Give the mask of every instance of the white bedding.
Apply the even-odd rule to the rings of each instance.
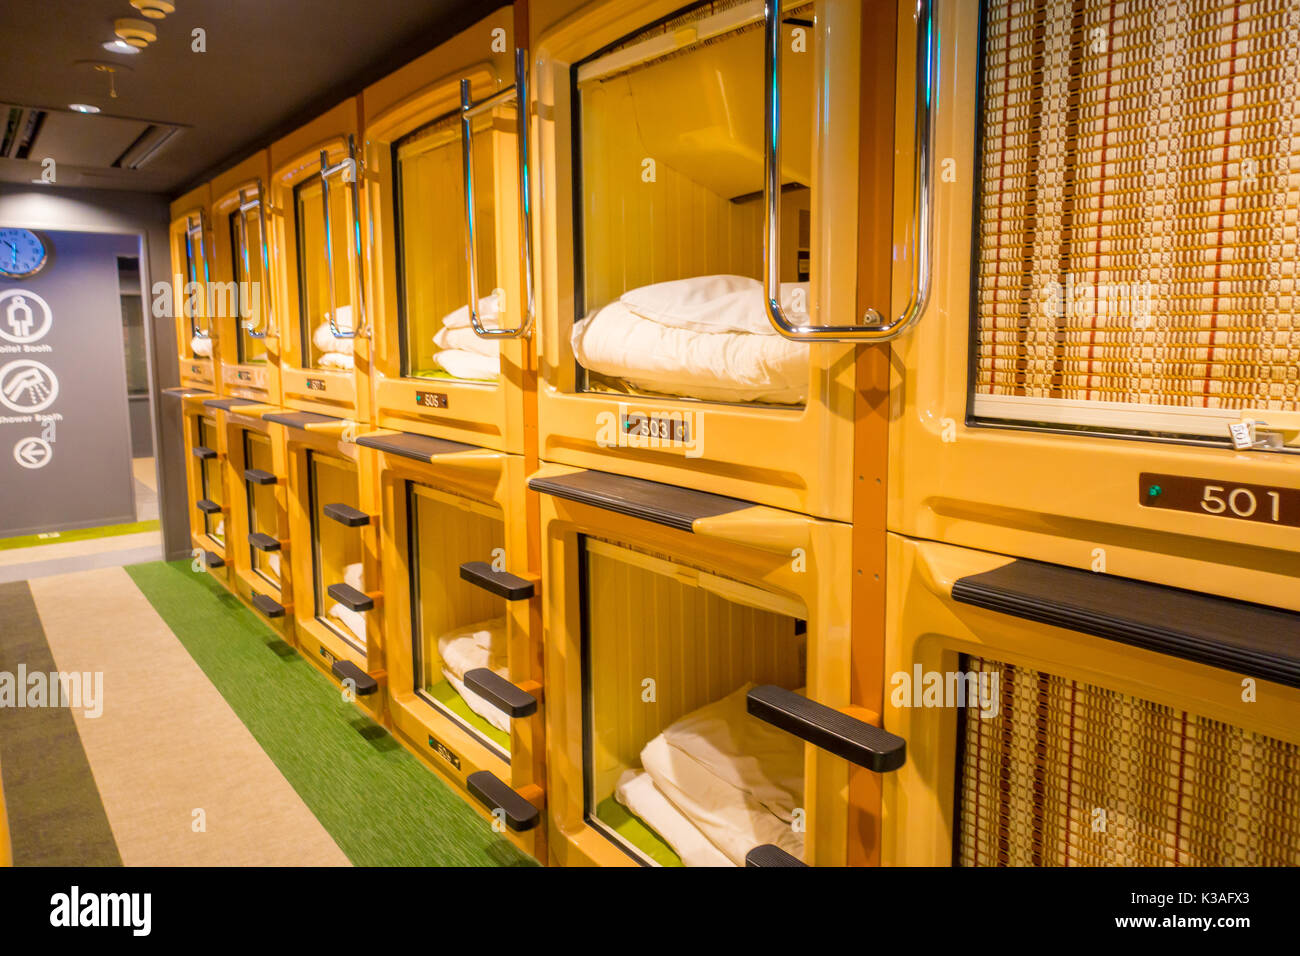
[[[809,346],[805,343],[794,342],[777,335],[703,331],[666,325],[634,314],[620,299],[574,325],[571,342],[578,361],[589,370],[624,380],[638,389],[715,401],[796,404],[805,402],[809,380]]]
[[[803,805],[803,742],[747,714],[744,697],[753,684],[746,684],[731,694],[680,719],[646,744],[640,755],[645,772],[671,806],[733,864],[743,867],[745,855],[757,845],[773,843],[797,858],[803,858],[803,834],[792,829],[793,810]],[[650,819],[637,813],[677,850],[672,838]],[[664,815],[662,824],[672,831],[681,830],[677,818]]]
[[[779,335],[766,315],[762,282],[753,278],[731,275],[711,275],[658,283],[627,291],[619,299],[631,312],[664,326],[713,333],[741,333],[772,336]],[[780,300],[785,311],[793,314],[796,321],[807,320],[809,282],[780,284]]]
[[[329,326],[328,316],[317,326],[313,333],[313,343],[321,353],[337,353],[351,355],[354,350],[354,337],[340,337],[335,335]],[[340,332],[350,333],[352,328],[352,311],[350,306],[344,305],[336,310],[336,326]]]
[[[499,356],[500,347],[499,340],[482,337],[469,327],[450,327],[444,326],[433,337],[434,344],[441,349],[467,351],[491,358]]]
[[[325,369],[350,370],[354,368],[354,357],[352,353],[335,352],[331,351],[321,354],[317,361],[317,367]]]
[[[364,646],[366,642],[366,622],[362,613],[353,611],[347,608],[340,603],[335,603],[327,610],[327,617],[333,621],[335,625],[343,628],[354,636],[360,644]]]
[[[488,295],[480,298],[478,310],[480,322],[483,326],[489,328],[497,326],[499,314],[505,309],[505,294],[503,289],[497,288]],[[471,328],[468,303],[443,317],[441,324],[442,328]]]
[[[686,866],[733,866],[732,862],[711,843],[698,828],[669,801],[657,787],[648,773],[638,770],[627,770],[620,777],[614,793],[615,798],[656,832],[677,854]]]
[[[437,643],[443,675],[471,709],[499,730],[509,732],[510,718],[505,713],[466,687],[463,682],[465,673],[476,668],[488,668],[499,676],[508,679],[507,640],[506,618],[500,617],[459,628],[439,637]]]
[[[458,349],[445,349],[434,354],[433,360],[455,378],[474,380],[496,380],[500,373],[500,362],[498,357],[483,355],[477,352]]]
[[[194,335],[191,340],[191,346],[193,354],[197,357],[212,357],[212,338]]]

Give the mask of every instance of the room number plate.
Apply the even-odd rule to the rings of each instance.
[[[1300,489],[1247,484],[1226,480],[1151,473],[1141,473],[1139,484],[1139,503],[1145,507],[1181,511],[1283,526],[1300,527]]]

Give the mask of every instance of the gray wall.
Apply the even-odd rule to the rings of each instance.
[[[169,217],[168,202],[162,196],[121,191],[66,188],[39,185],[23,186],[0,183],[0,225],[35,229],[134,234],[143,239],[142,274],[144,290],[151,290],[153,282],[167,280],[171,272],[167,236]],[[190,551],[183,452],[183,439],[179,403],[161,395],[161,390],[179,384],[174,323],[170,318],[155,318],[151,312],[146,313],[154,439],[158,468],[160,516],[162,520],[165,552],[169,558],[187,557]]]
[[[0,535],[16,535],[122,523],[135,520],[126,373],[119,288],[118,256],[139,256],[139,236],[41,230],[49,252],[46,267],[23,281],[0,280],[0,337],[17,334],[25,341],[0,343],[0,401],[8,401],[0,415],[0,474],[6,491],[0,497]],[[46,381],[47,370],[57,388],[41,401],[35,390],[23,387],[10,396],[6,385],[25,373],[37,373]],[[16,333],[8,311],[21,301],[36,324]],[[34,468],[20,464],[21,448],[43,441],[30,450]],[[51,320],[44,333],[46,309]]]

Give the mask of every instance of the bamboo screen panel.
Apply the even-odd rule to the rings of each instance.
[[[1300,865],[1300,807],[1293,797],[1300,786],[1300,747],[1132,696],[995,661],[971,657],[963,668],[998,674],[998,714],[985,720],[975,710],[967,711],[959,757],[956,862],[962,865],[1127,866],[1188,865]]]
[[[1297,213],[1300,197],[1300,0],[989,0],[985,19],[976,318],[976,394],[1199,408],[1300,410],[1300,302],[1297,298]]]

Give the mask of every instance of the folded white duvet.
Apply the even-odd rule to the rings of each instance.
[[[657,787],[649,774],[639,770],[627,770],[620,776],[614,793],[615,799],[652,828],[677,854],[686,866],[733,866],[732,862],[711,843],[696,826],[671,803]]]
[[[493,292],[479,299],[478,310],[480,322],[484,327],[495,327],[498,323],[498,317],[505,308],[505,294],[503,289],[497,288]],[[472,328],[467,303],[443,317],[441,324],[441,328]]]
[[[354,368],[354,356],[350,353],[336,352],[332,351],[323,353],[317,361],[317,366],[326,369],[335,369],[350,370]]]
[[[366,641],[366,622],[362,613],[353,611],[339,603],[335,603],[327,610],[327,617],[333,620],[335,624],[341,626],[354,635],[360,644],[365,645]]]
[[[643,766],[664,796],[737,866],[743,866],[745,855],[757,845],[773,843],[797,858],[803,858],[803,834],[791,828],[792,811],[803,804],[803,742],[746,714],[744,696],[753,685],[747,684],[726,697],[684,717],[649,742],[640,754]]]
[[[767,316],[762,283],[754,278],[731,275],[709,275],[653,284],[628,291],[619,299],[631,312],[664,326],[704,332],[732,332],[771,336],[779,335]],[[807,322],[809,282],[781,283],[780,300],[783,308],[797,322]]]
[[[809,377],[809,345],[778,336],[730,332],[704,332],[663,325],[633,313],[621,301],[610,304],[573,326],[572,343],[576,358],[589,370],[622,379],[639,389],[716,401],[757,401],[797,405],[806,399]]]
[[[441,349],[469,351],[492,358],[499,356],[500,347],[499,340],[482,337],[469,327],[443,327],[433,337],[434,344]]]
[[[445,670],[450,671],[458,680],[462,680],[466,671],[485,666],[504,678],[508,676],[506,618],[500,617],[458,628],[437,638],[438,652]]]
[[[465,686],[463,680],[466,672],[478,668],[488,668],[499,676],[508,678],[507,641],[506,619],[502,617],[469,625],[452,631],[439,637],[437,643],[443,675],[471,709],[499,730],[509,732],[510,718],[505,713]]]
[[[204,337],[196,335],[191,338],[191,346],[193,354],[197,357],[212,357],[212,339],[209,337]]]
[[[446,349],[433,354],[434,361],[455,378],[474,380],[493,380],[499,377],[500,371],[499,356],[489,356],[471,351],[456,349]]]

